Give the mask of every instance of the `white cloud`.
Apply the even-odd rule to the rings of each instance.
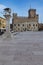
[[[0,4],[0,17],[3,17],[3,9],[7,7],[6,6],[2,4]]]
[[[2,4],[0,4],[0,10],[4,10],[2,9],[6,8],[6,6]]]

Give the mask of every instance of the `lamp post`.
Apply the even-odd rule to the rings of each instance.
[[[4,11],[4,16],[6,19],[6,29],[5,38],[11,38],[10,27],[10,23],[11,13],[11,9],[9,8],[5,8]]]

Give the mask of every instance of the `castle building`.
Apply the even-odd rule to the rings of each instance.
[[[4,30],[2,31],[6,30],[6,19],[5,19],[1,17],[0,18],[0,31],[1,31]]]
[[[25,17],[17,16],[17,13],[13,13],[12,26],[13,24],[13,31],[17,32],[22,31],[38,31],[38,23],[39,17],[37,13],[36,15],[36,9],[29,9],[28,13],[28,17]]]

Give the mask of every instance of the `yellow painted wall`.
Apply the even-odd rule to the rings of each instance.
[[[5,19],[1,17],[0,18],[0,29],[6,29],[6,19]]]

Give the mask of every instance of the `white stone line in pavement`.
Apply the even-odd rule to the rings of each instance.
[[[43,55],[43,51],[33,51],[32,53],[35,55]]]

